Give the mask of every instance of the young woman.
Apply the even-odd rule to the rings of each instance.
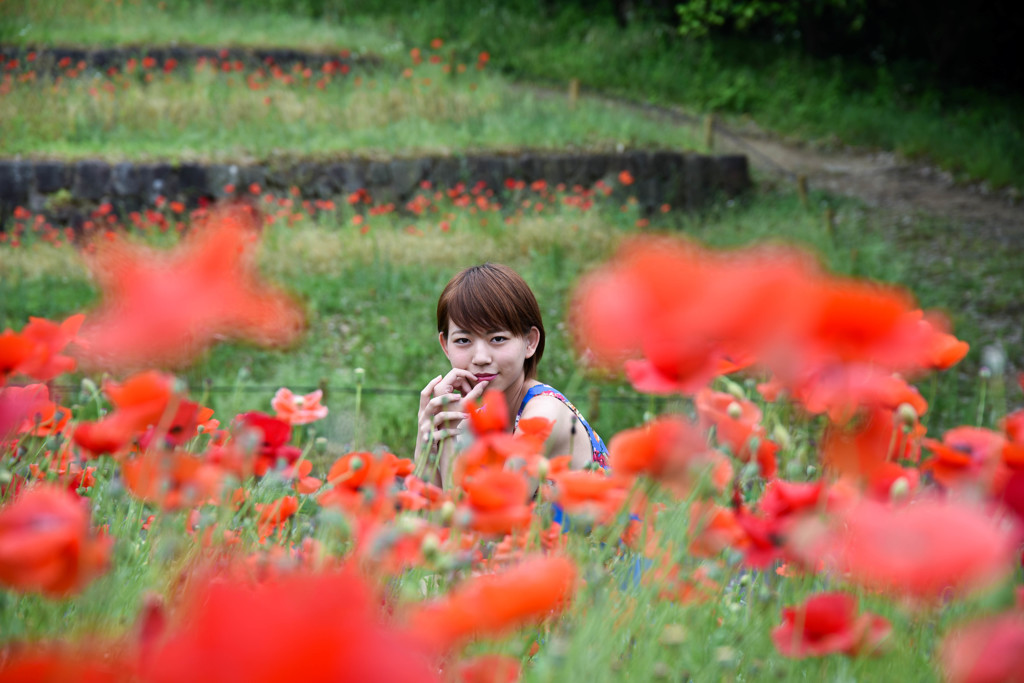
[[[571,467],[580,468],[592,462],[606,466],[607,448],[600,438],[570,401],[558,391],[536,379],[537,367],[544,351],[545,335],[539,306],[533,293],[520,275],[506,266],[487,263],[462,270],[452,278],[441,293],[437,308],[437,321],[440,346],[453,367],[450,371],[431,380],[421,392],[418,419],[418,435],[415,454],[417,463],[426,456],[439,464],[427,477],[447,487],[454,453],[454,437],[465,431],[467,415],[465,407],[467,401],[478,400],[487,388],[504,392],[509,412],[509,423],[515,431],[521,418],[544,417],[555,423],[545,447],[549,455],[571,454]]]

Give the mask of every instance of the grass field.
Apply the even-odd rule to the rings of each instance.
[[[137,1],[61,3],[48,0],[41,2],[9,2],[0,7],[0,39],[15,43],[108,45],[171,42],[222,45],[301,45],[314,49],[343,49],[380,55],[397,68],[404,64],[408,49],[427,46],[436,37],[446,38],[445,51],[454,50],[458,59],[472,64],[480,50],[491,53],[495,68],[513,77],[563,86],[573,77],[584,87],[652,102],[680,105],[697,112],[713,111],[739,118],[751,115],[759,124],[789,136],[827,146],[854,145],[886,149],[942,166],[964,181],[987,181],[992,187],[1024,187],[1024,136],[1017,113],[1022,105],[1018,96],[967,89],[943,88],[920,79],[899,65],[881,65],[876,68],[803,58],[787,48],[760,43],[683,41],[664,26],[639,20],[623,31],[608,17],[582,17],[570,10],[539,11],[532,3],[488,3],[471,7],[446,0],[416,3],[310,3],[289,13],[271,11],[278,5],[254,7],[244,2],[171,2],[162,7]]]

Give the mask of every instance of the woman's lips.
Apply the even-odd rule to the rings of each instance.
[[[475,376],[477,381],[480,382],[485,381],[489,381],[493,380],[496,376],[495,374],[477,374]]]

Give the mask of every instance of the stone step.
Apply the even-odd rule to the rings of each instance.
[[[277,66],[283,69],[290,69],[299,66],[318,70],[329,64],[345,72],[355,68],[371,68],[381,65],[381,59],[374,55],[357,55],[343,49],[329,52],[306,51],[292,48],[238,47],[228,48],[182,45],[98,47],[12,45],[0,43],[0,72],[15,70],[32,70],[39,74],[57,74],[69,68],[92,70],[104,72],[112,68],[123,69],[132,58],[141,67],[143,60],[149,58],[148,68],[155,70],[173,69],[180,65],[191,64],[203,59],[221,64],[241,65],[246,69]]]
[[[73,161],[0,159],[0,228],[5,226],[18,206],[36,213],[47,213],[55,204],[92,207],[109,201],[119,212],[150,207],[158,196],[193,207],[205,200],[223,199],[232,188],[239,191],[256,183],[262,192],[285,193],[296,187],[302,199],[341,199],[364,188],[377,202],[404,205],[419,189],[422,182],[428,180],[433,188],[447,189],[461,182],[471,186],[479,182],[496,191],[504,190],[506,180],[545,181],[550,185],[590,187],[600,180],[614,180],[625,170],[634,178],[628,190],[648,212],[668,203],[673,209],[697,210],[717,196],[734,197],[745,191],[751,183],[746,155],[705,155],[675,151],[626,150],[620,153],[584,153],[524,152],[513,154],[483,153],[457,157],[432,156],[387,159],[343,158],[325,161],[296,159],[259,164],[140,163],[91,160]]]

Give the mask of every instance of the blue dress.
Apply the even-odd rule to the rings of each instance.
[[[528,402],[537,396],[546,395],[555,397],[570,409],[584,428],[589,438],[592,450],[592,460],[603,468],[608,468],[608,450],[602,439],[590,425],[575,406],[560,392],[548,385],[539,383],[528,390],[522,401],[517,413],[513,430],[517,428],[523,412]]]

